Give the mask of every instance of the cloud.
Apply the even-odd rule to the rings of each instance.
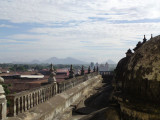
[[[17,47],[12,47],[17,51],[21,49],[23,50],[28,48],[32,51],[35,51],[29,54],[32,54],[39,53],[38,56],[42,56],[46,58],[53,56],[57,56],[62,58],[70,56],[82,59],[82,58],[86,58],[86,60],[88,56],[88,61],[93,61],[91,57],[97,57],[96,61],[103,61],[102,57],[103,58],[110,58],[117,62],[118,60],[124,56],[125,56],[125,52],[130,48],[133,49],[136,45],[138,41],[142,41],[144,33],[149,40],[151,32],[154,36],[158,34],[159,32],[160,27],[160,23],[138,23],[132,24],[128,23],[118,24],[107,24],[104,22],[94,22],[94,24],[89,22],[84,22],[86,23],[82,23],[77,26],[65,27],[55,28],[49,27],[45,27],[33,28],[29,30],[29,34],[16,34],[9,36],[8,35],[8,39],[13,39],[21,41],[26,41],[27,44]]]
[[[20,0],[9,1],[7,0],[0,0],[0,20],[5,22],[0,23],[0,28],[3,28],[2,33],[3,38],[0,39],[0,51],[3,56],[10,59],[14,58],[35,59],[35,56],[41,59],[48,58],[54,56],[63,58],[69,56],[78,58],[82,60],[93,61],[94,57],[96,59],[94,61],[103,61],[108,58],[112,59],[117,62],[124,56],[127,49],[130,48],[134,48],[137,42],[143,39],[143,35],[146,34],[148,39],[150,38],[150,34],[157,35],[159,34],[160,24],[160,1],[156,0],[149,1],[147,0],[102,0],[33,0],[26,0],[28,1]],[[15,26],[22,29],[15,28],[11,30],[10,27]]]
[[[15,26],[3,24],[0,24],[0,28],[13,28]]]
[[[88,0],[82,0],[78,1],[72,0],[41,0],[30,0],[26,1],[22,0],[17,0],[11,1],[3,0],[1,1],[0,2],[0,12],[1,14],[0,19],[7,20],[17,23],[32,22],[30,23],[35,22],[45,24],[49,23],[62,22],[73,20],[76,21],[82,20],[86,21],[89,18],[97,17],[102,18],[100,17],[105,17],[111,20],[133,20],[154,18],[160,18],[160,13],[159,15],[160,7],[160,1],[154,0],[150,1],[142,0],[141,1],[137,0],[127,1],[129,0],[96,0],[92,1]]]

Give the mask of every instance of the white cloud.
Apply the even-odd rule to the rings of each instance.
[[[110,58],[117,62],[120,59],[124,56],[125,56],[125,52],[130,48],[133,49],[136,45],[138,41],[142,41],[144,33],[149,40],[151,32],[154,36],[159,34],[160,24],[160,23],[149,23],[127,24],[107,24],[104,22],[95,22],[93,26],[92,23],[83,23],[78,26],[63,28],[50,28],[52,27],[34,28],[30,30],[29,29],[30,34],[18,34],[12,35],[7,38],[11,39],[20,40],[26,41],[27,44],[23,45],[18,45],[18,47],[10,47],[17,51],[21,50],[23,51],[28,49],[35,52],[29,53],[31,52],[25,53],[32,56],[36,55],[36,56],[48,58],[54,56],[56,56],[62,58],[70,56],[82,59],[83,60],[84,59],[88,61],[93,61],[93,57],[97,59],[94,59],[98,61],[104,62],[104,59]],[[33,40],[32,42],[30,41]],[[9,44],[8,47],[10,46]]]
[[[6,20],[10,22],[17,23],[35,23],[42,24],[44,27],[38,27],[30,28],[26,33],[11,34],[7,35],[5,40],[0,39],[0,49],[6,49],[7,53],[0,52],[5,56],[12,56],[9,58],[18,58],[31,59],[35,59],[35,55],[39,58],[46,58],[56,56],[61,58],[69,56],[87,60],[88,61],[93,61],[93,58],[98,61],[103,61],[108,58],[112,59],[117,62],[125,53],[128,48],[133,48],[139,40],[142,40],[143,35],[147,33],[147,38],[150,38],[150,34],[156,35],[159,34],[160,23],[155,23],[151,20],[149,21],[153,23],[130,23],[112,24],[118,20],[127,21],[150,19],[159,19],[160,17],[159,10],[160,12],[160,1],[156,0],[148,1],[150,0],[82,0],[16,0],[12,1],[4,0],[0,0],[0,20]],[[12,27],[11,25],[1,24],[0,27]]]
[[[5,0],[1,0],[0,3],[0,12],[1,14],[0,19],[8,20],[14,22],[18,23],[21,22],[35,22],[44,24],[57,22],[61,22],[73,20],[79,21],[80,20],[88,20],[88,17],[105,17],[112,20],[134,20],[150,18],[160,18],[160,13],[159,15],[160,7],[160,1],[156,0],[151,0],[153,1],[147,0],[93,0],[95,1],[87,0],[57,0],[26,0],[28,1],[20,0],[9,1]],[[102,15],[106,13],[110,14],[112,14],[108,16],[106,15]]]
[[[15,26],[4,24],[0,24],[0,28],[13,28]]]

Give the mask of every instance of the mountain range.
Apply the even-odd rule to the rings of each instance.
[[[50,58],[42,61],[38,60],[33,60],[30,62],[13,62],[11,63],[18,64],[27,64],[25,63],[30,64],[44,64],[42,63],[46,64],[45,63],[51,64],[49,63],[58,64],[91,64],[89,62],[85,62],[71,57],[63,58],[52,57]],[[108,64],[117,64],[115,62],[109,59],[106,61]]]
[[[43,63],[47,63],[60,64],[87,64],[89,63],[79,60],[78,60],[74,58],[69,57],[61,59],[56,57],[53,57],[48,59],[44,61],[43,62]]]

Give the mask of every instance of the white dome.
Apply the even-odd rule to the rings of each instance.
[[[4,80],[1,76],[0,78],[0,83],[3,83],[4,81]]]

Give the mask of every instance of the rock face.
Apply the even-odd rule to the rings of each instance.
[[[117,83],[121,83],[121,84],[120,88],[122,92],[123,100],[126,99],[129,101],[130,106],[134,106],[138,111],[151,111],[154,113],[156,110],[156,113],[160,113],[159,109],[160,107],[160,36],[159,36],[152,38],[147,42],[143,42],[139,48],[136,48],[135,52],[131,56],[123,58],[124,59],[120,60],[117,66],[116,71],[116,76],[115,78]],[[143,110],[142,106],[146,106]],[[151,120],[149,117],[147,120]],[[134,105],[136,104],[137,106]],[[155,119],[158,120],[160,119]]]

